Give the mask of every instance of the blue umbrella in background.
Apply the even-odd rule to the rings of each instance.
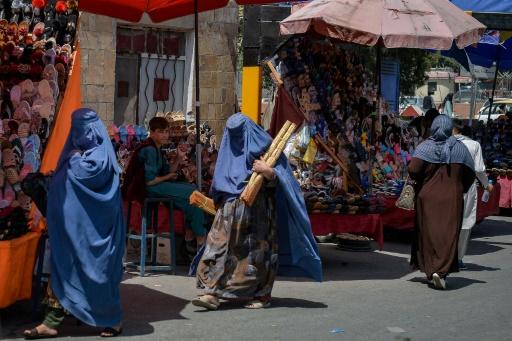
[[[471,72],[471,65],[475,65],[490,68],[496,63],[496,67],[491,95],[489,99],[489,106],[488,121],[492,113],[495,89],[497,81],[498,71],[503,70],[512,70],[512,38],[500,44],[499,34],[495,31],[484,34],[476,46],[469,46],[463,49],[459,49],[455,46],[446,51],[441,51],[441,55],[455,59],[458,62],[467,70]]]
[[[496,60],[504,56],[504,52],[508,49],[502,44],[500,44],[499,37],[491,34],[484,34],[476,46],[469,46],[463,49],[458,49],[454,44],[451,49],[446,51],[441,51],[441,55],[454,59],[462,65],[466,70],[471,71],[471,65],[476,65],[488,68],[492,66]]]

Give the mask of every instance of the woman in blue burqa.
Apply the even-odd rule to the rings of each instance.
[[[299,185],[293,175],[286,157],[282,154],[275,166],[271,169],[261,158],[270,146],[272,139],[264,130],[243,114],[234,114],[227,120],[215,170],[211,191],[214,202],[218,209],[212,226],[208,235],[204,252],[197,267],[197,286],[205,293],[192,301],[194,305],[214,310],[220,306],[220,299],[250,299],[244,307],[252,309],[269,307],[275,278],[277,274],[310,278],[321,281],[322,275],[321,263],[311,228],[304,201]],[[246,206],[239,197],[253,171],[264,175],[265,182],[255,201],[251,207]]]
[[[51,251],[51,278],[48,288],[46,316],[42,324],[31,330],[25,331],[25,337],[31,339],[57,336],[58,328],[67,312],[85,323],[92,326],[105,328],[100,336],[108,337],[118,335],[121,330],[121,309],[119,287],[123,272],[122,261],[124,250],[124,236],[122,202],[119,185],[120,171],[112,145],[105,127],[94,111],[82,108],[73,112],[70,132],[49,186],[47,210],[47,221]]]
[[[457,250],[459,235],[462,225],[464,198],[463,194],[467,192],[473,183],[475,177],[473,160],[470,153],[463,143],[457,140],[452,134],[452,119],[443,114],[434,119],[430,130],[432,135],[418,146],[408,166],[410,177],[416,181],[416,199],[415,236],[412,247],[411,256],[411,264],[426,274],[428,280],[438,289],[446,289],[446,278],[449,273],[458,271],[458,254]]]

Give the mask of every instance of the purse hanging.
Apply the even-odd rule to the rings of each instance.
[[[396,206],[397,207],[406,210],[414,210],[415,208],[415,191],[413,185],[409,184],[409,177],[408,175],[404,185],[404,186],[400,195],[395,204]]]

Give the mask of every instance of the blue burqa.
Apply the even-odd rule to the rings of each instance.
[[[277,186],[276,195],[279,254],[279,275],[308,277],[318,281],[322,281],[322,267],[316,243],[312,233],[309,219],[300,186],[294,177],[288,161],[282,154],[274,168],[279,181]],[[240,196],[246,184],[245,182],[251,174],[254,161],[265,153],[272,142],[271,136],[259,126],[243,114],[234,114],[227,121],[217,160],[211,191],[212,196],[216,204],[235,199]]]
[[[48,196],[47,219],[51,249],[51,283],[53,291],[62,306],[77,318],[91,326],[104,327],[120,325],[121,320],[121,311],[119,287],[122,276],[122,259],[124,251],[124,236],[122,203],[119,185],[120,170],[117,164],[116,157],[106,129],[96,113],[89,109],[78,109],[73,113],[71,130],[50,183]]]

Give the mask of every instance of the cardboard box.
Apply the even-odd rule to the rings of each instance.
[[[157,264],[166,265],[172,264],[171,263],[171,250],[170,246],[172,241],[168,238],[164,237],[158,237],[157,240],[157,257],[156,255]]]

